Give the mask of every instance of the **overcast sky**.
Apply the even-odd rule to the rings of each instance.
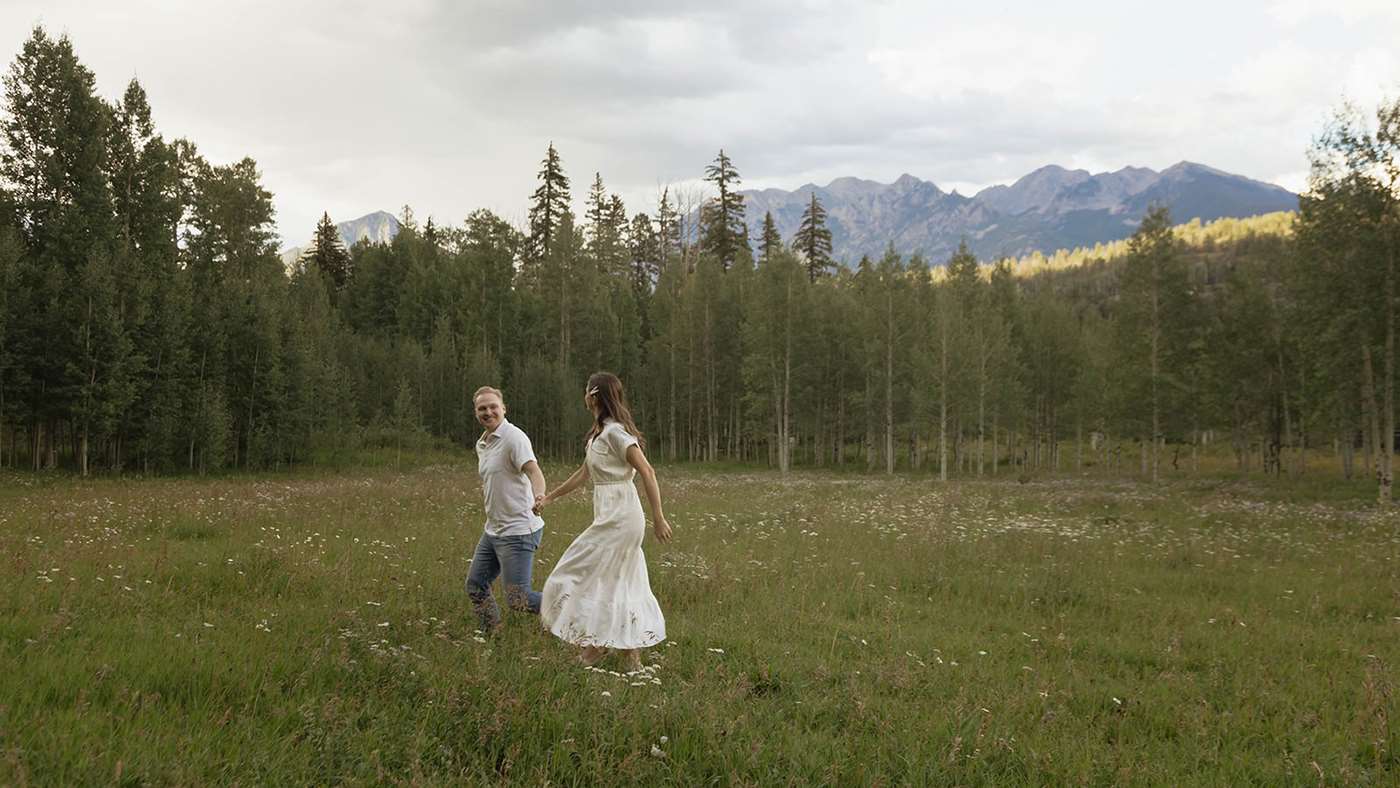
[[[35,24],[69,36],[105,98],[116,98],[132,76],[146,87],[161,134],[188,137],[216,164],[251,155],[275,197],[279,229],[287,244],[303,244],[323,210],[339,221],[411,204],[418,216],[456,225],[473,209],[486,207],[522,223],[541,157],[552,139],[580,200],[597,170],[633,212],[654,209],[661,184],[694,181],[722,146],[743,175],[745,188],[796,187],[849,174],[889,182],[906,172],[967,194],[1051,163],[1103,172],[1130,165],[1161,169],[1185,158],[1298,190],[1305,185],[1308,142],[1345,96],[1367,107],[1400,91],[1400,3],[1395,0],[1311,0],[1179,2],[982,2],[947,10],[932,2],[711,0],[680,5],[651,0],[564,2],[409,0],[226,0],[0,0],[0,51],[11,61]]]

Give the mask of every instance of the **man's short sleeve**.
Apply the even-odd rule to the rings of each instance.
[[[511,442],[510,453],[512,468],[517,472],[523,472],[524,465],[532,461],[537,461],[531,442],[527,434],[522,430],[516,429]]]

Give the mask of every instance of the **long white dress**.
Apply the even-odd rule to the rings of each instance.
[[[587,444],[585,460],[593,486],[594,522],[566,549],[548,578],[542,591],[541,616],[543,625],[559,638],[576,645],[628,649],[650,647],[665,639],[665,620],[650,587],[642,545],[646,526],[640,499],[633,480],[636,473],[626,461],[626,450],[638,441],[618,423],[607,419],[603,432]]]

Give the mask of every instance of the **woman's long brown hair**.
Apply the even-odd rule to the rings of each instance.
[[[610,418],[622,425],[627,432],[638,439],[639,444],[645,449],[645,441],[643,435],[636,426],[628,405],[622,383],[616,375],[608,372],[595,372],[587,381],[587,391],[594,396],[598,406],[595,421],[587,435],[587,439],[591,440],[599,435],[604,428],[604,420]]]

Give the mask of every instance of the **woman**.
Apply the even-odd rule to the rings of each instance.
[[[612,649],[622,650],[628,670],[641,669],[641,650],[665,639],[665,621],[650,586],[642,545],[645,534],[645,520],[633,478],[639,473],[652,514],[654,535],[662,542],[670,541],[672,530],[663,513],[660,494],[654,471],[642,451],[641,436],[633,421],[620,380],[612,373],[600,372],[589,377],[583,401],[595,418],[587,437],[584,463],[564,482],[540,500],[537,511],[570,492],[588,479],[594,483],[594,518],[592,524],[567,548],[544,585],[541,604],[542,623],[556,636],[582,648],[578,661],[592,666]]]

